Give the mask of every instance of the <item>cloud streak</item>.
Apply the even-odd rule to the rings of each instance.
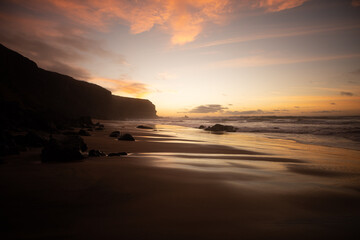
[[[272,114],[275,112],[265,111],[264,111],[260,109],[256,110],[240,111],[227,111],[223,114],[228,115],[251,115],[268,114]]]
[[[231,59],[222,61],[215,62],[209,65],[212,67],[229,68],[256,67],[276,65],[282,65],[289,64],[302,63],[322,61],[327,61],[343,59],[356,58],[360,58],[360,53],[356,54],[337,55],[323,56],[316,56],[312,57],[294,58],[278,57],[256,56],[252,56],[248,57]]]
[[[88,81],[102,86],[110,91],[115,95],[124,95],[134,97],[141,98],[145,96],[150,93],[151,93],[151,91],[147,85],[143,83],[137,82],[132,81],[125,78],[119,79],[118,80],[105,78],[92,78],[88,80]]]
[[[206,105],[201,105],[194,108],[187,112],[190,113],[212,113],[223,112],[224,109],[228,109],[227,108],[222,106],[223,105],[215,104],[210,104]]]
[[[322,111],[312,111],[309,113],[323,114],[338,113],[342,111],[336,110],[324,110]]]
[[[357,70],[351,72],[351,74],[358,75],[360,75],[360,67],[359,69],[355,69]]]
[[[340,95],[343,96],[353,96],[355,95],[351,92],[345,92],[344,91],[340,92]]]
[[[276,112],[270,111],[264,111],[260,109],[255,110],[239,111],[224,111],[228,109],[228,108],[223,106],[219,104],[210,104],[206,105],[201,105],[194,108],[189,111],[181,113],[194,113],[201,114],[216,113],[220,113],[225,116],[228,115],[234,116],[239,115],[258,115],[273,114]]]
[[[263,34],[257,34],[249,36],[244,36],[238,37],[219,40],[205,43],[189,47],[189,49],[203,48],[239,43],[255,41],[260,40],[264,40],[280,38],[291,37],[301,36],[322,33],[340,31],[344,30],[359,29],[360,25],[350,25],[346,26],[335,26],[337,27],[329,26],[324,26],[312,27],[297,29],[282,29],[281,32],[271,32]]]
[[[288,9],[294,8],[300,6],[309,0],[261,0],[259,1],[255,1],[255,4],[254,2],[253,7],[257,7],[266,9],[266,11],[271,12],[276,12]]]

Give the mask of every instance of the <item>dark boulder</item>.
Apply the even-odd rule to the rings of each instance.
[[[19,148],[16,143],[14,138],[9,132],[0,130],[0,156],[3,156],[15,154],[19,154]]]
[[[89,151],[88,156],[91,157],[98,157],[105,156],[107,155],[103,152],[99,150],[95,150],[93,149]]]
[[[119,152],[117,153],[109,153],[108,155],[109,157],[118,156],[124,156],[128,154],[125,152]]]
[[[138,127],[137,125],[137,128],[142,129],[155,129],[152,127],[143,125],[139,125]]]
[[[200,129],[204,129],[207,128],[203,125],[200,125],[199,128]]]
[[[68,136],[63,142],[65,146],[75,147],[79,149],[80,151],[85,152],[87,150],[87,146],[83,139],[79,136]]]
[[[131,134],[127,133],[122,135],[118,138],[118,140],[129,141],[135,141],[135,139]]]
[[[83,129],[82,129],[80,130],[79,130],[78,134],[81,136],[91,136],[89,132]]]
[[[99,126],[94,129],[99,131],[100,130],[104,130],[104,127],[100,126]]]
[[[236,132],[237,128],[236,128],[232,126],[228,125],[214,124],[216,125],[207,128],[204,130],[217,132],[219,131],[230,132]]]
[[[45,146],[42,151],[42,162],[69,162],[82,160],[84,157],[81,152],[87,151],[87,146],[81,137],[69,135],[70,136],[59,137],[56,139],[51,136],[49,142]]]
[[[119,137],[120,135],[120,131],[112,131],[114,132],[110,133],[109,137]]]

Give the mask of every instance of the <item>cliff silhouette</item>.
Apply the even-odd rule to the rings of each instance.
[[[97,85],[83,81],[77,80],[71,77],[39,68],[36,63],[14,51],[11,50],[0,44],[0,102],[2,121],[20,121],[24,121],[23,117],[30,115],[40,115],[49,119],[58,118],[76,118],[84,116],[88,116],[99,119],[115,119],[150,118],[156,117],[156,113],[155,106],[148,100],[123,97],[112,95],[111,92]]]

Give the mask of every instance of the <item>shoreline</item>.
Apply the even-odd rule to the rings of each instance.
[[[191,118],[187,119],[179,118],[165,118],[154,120],[149,120],[149,122],[155,122],[159,124],[177,125],[178,126],[198,128],[200,125],[209,126],[219,123],[223,125],[229,125],[237,128],[236,133],[244,135],[258,136],[275,139],[295,141],[299,143],[321,146],[342,148],[350,150],[360,151],[359,147],[360,137],[358,130],[360,126],[360,116],[338,117],[317,117],[285,116],[281,117],[277,116],[271,117],[267,116],[247,117],[243,116],[241,117],[234,117],[230,119],[218,117],[200,118]],[[342,125],[346,128],[341,128]]]
[[[206,144],[195,139],[184,139],[180,134],[168,135],[166,131],[137,129],[130,123],[122,128],[120,123],[109,121],[102,121],[105,125],[105,131],[94,131],[91,137],[83,137],[90,149],[97,149],[108,153],[123,151],[133,153],[128,156],[87,158],[83,162],[40,164],[35,152],[26,152],[21,155],[8,157],[8,164],[0,164],[0,185],[3,196],[0,200],[3,210],[0,216],[4,221],[1,228],[2,235],[7,239],[34,239],[47,238],[70,239],[226,239],[318,239],[322,238],[335,239],[354,237],[358,231],[360,211],[358,204],[360,197],[359,175],[347,169],[333,169],[327,165],[316,164],[295,155],[292,159],[248,150],[242,150],[223,145]],[[131,133],[138,140],[134,142],[117,141],[107,136],[113,129]]]

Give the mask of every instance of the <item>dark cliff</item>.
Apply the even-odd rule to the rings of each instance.
[[[70,118],[74,118],[84,116],[89,116],[100,119],[148,118],[152,118],[156,117],[156,112],[155,107],[149,100],[121,97],[112,95],[111,92],[95,84],[77,80],[71,77],[39,68],[34,62],[11,50],[0,44],[0,103],[2,114],[12,115],[15,108],[49,116],[57,116]],[[18,111],[14,112],[19,115]]]

